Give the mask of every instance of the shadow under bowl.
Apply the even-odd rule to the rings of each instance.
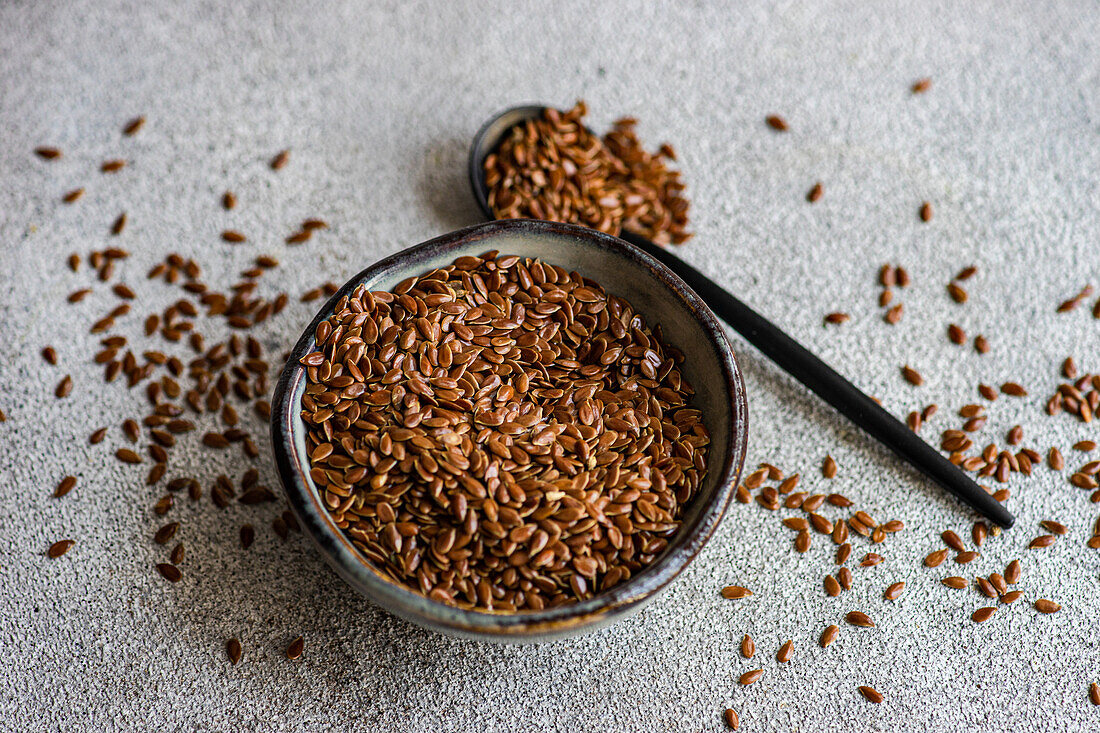
[[[712,312],[681,279],[641,250],[612,236],[574,225],[534,220],[502,220],[454,231],[387,257],[353,277],[322,307],[293,349],[275,389],[272,413],[273,449],[279,475],[292,510],[328,562],[346,582],[371,601],[412,622],[451,635],[484,640],[522,642],[560,638],[601,627],[641,609],[689,564],[716,529],[730,502],[743,465],[747,439],[747,409],[742,376],[726,336]],[[666,341],[686,354],[680,371],[696,391],[692,404],[703,412],[703,421],[711,435],[705,480],[681,517],[682,524],[661,556],[628,580],[587,600],[543,610],[506,613],[468,610],[434,601],[386,578],[333,522],[311,477],[300,403],[308,379],[300,358],[317,348],[314,336],[318,323],[331,315],[338,301],[363,283],[369,290],[390,290],[402,280],[451,264],[458,256],[478,255],[490,250],[541,259],[599,282],[608,292],[628,300],[651,327],[661,324]]]

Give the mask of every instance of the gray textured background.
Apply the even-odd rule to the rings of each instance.
[[[109,455],[123,441],[116,425],[142,408],[143,396],[101,383],[87,326],[115,303],[102,286],[80,306],[66,306],[64,295],[89,280],[63,268],[65,255],[107,245],[107,228],[121,209],[131,217],[120,243],[134,253],[118,273],[159,309],[176,297],[143,273],[171,249],[194,255],[223,288],[251,256],[267,251],[284,262],[266,281],[296,295],[325,279],[340,281],[387,253],[478,219],[463,172],[468,141],[484,117],[515,102],[588,100],[597,129],[621,114],[635,114],[646,143],[674,142],[690,189],[695,238],[679,252],[806,343],[899,415],[934,400],[942,407],[925,434],[936,437],[981,381],[1019,380],[1032,396],[995,402],[986,434],[998,440],[1019,421],[1031,446],[1064,450],[1096,430],[1040,411],[1066,354],[1096,370],[1099,324],[1084,311],[1055,316],[1054,306],[1096,276],[1100,189],[1100,12],[1092,2],[967,2],[932,3],[617,3],[282,3],[9,2],[0,7],[0,342],[0,404],[10,419],[0,426],[0,721],[17,730],[718,730],[727,704],[740,710],[743,730],[1083,730],[1100,728],[1100,711],[1086,701],[1087,683],[1100,679],[1098,553],[1083,546],[1097,509],[1046,467],[1010,485],[1019,527],[993,542],[967,572],[988,574],[1023,556],[1025,598],[980,626],[967,618],[985,599],[938,585],[954,564],[931,571],[918,566],[948,526],[967,536],[972,516],[890,458],[735,337],[751,400],[750,464],[769,459],[822,488],[817,466],[828,451],[841,466],[833,484],[881,519],[901,518],[909,528],[881,547],[885,563],[857,573],[854,590],[831,600],[820,589],[833,549],[819,540],[808,556],[797,556],[774,514],[737,504],[703,554],[667,593],[635,618],[592,636],[540,646],[495,646],[452,640],[411,627],[366,604],[335,577],[299,535],[282,544],[269,529],[275,509],[177,507],[188,552],[184,581],[171,587],[151,572],[165,551],[152,544],[154,491]],[[882,324],[874,279],[878,264],[902,262],[914,276],[900,326]],[[244,470],[240,460],[191,448],[174,451],[170,474]],[[846,629],[827,651],[814,644],[822,627],[855,607],[880,620],[872,630]],[[289,344],[313,310],[297,302],[262,330],[268,345]],[[737,642],[745,631],[755,636],[765,677],[742,690]],[[984,357],[946,343],[948,320],[988,336],[994,349]],[[948,301],[943,286],[959,266],[981,267],[965,308]],[[1072,532],[1049,550],[1023,549],[1046,516],[1063,520]],[[306,246],[288,250],[281,239],[309,214],[334,225]],[[231,249],[215,235],[228,224],[248,232],[254,243]],[[716,591],[732,581],[757,590],[751,600],[725,602]],[[46,546],[65,535],[79,542],[61,561],[45,560]],[[61,501],[49,493],[70,465],[81,483]],[[247,519],[260,528],[256,546],[241,553],[236,528]],[[1062,602],[1061,614],[1039,617],[1028,601],[1042,595]],[[98,162],[116,155],[133,161],[119,176],[98,175]],[[245,659],[231,668],[222,649],[229,635],[242,638]],[[837,308],[853,313],[851,324],[825,331],[820,316]],[[281,650],[298,633],[307,638],[304,659],[288,663]],[[52,388],[66,370],[77,380],[73,397],[57,402]],[[65,158],[47,165],[30,154],[41,143],[62,147]],[[118,135],[123,122],[139,112],[150,120],[133,140]],[[897,371],[906,362],[925,373],[925,387],[908,387]],[[288,168],[273,175],[265,161],[284,146],[293,150]],[[786,637],[795,640],[794,661],[780,669],[772,656]],[[769,133],[761,119],[776,111],[791,122],[787,135]],[[59,348],[64,366],[47,369],[37,353],[48,342]],[[901,601],[886,603],[880,593],[894,579],[909,583]],[[886,697],[878,707],[858,697],[857,684],[872,684]],[[58,197],[79,184],[89,189],[80,204],[65,208]],[[216,204],[227,186],[242,202],[229,216]],[[924,75],[935,82],[929,94],[912,98],[907,86]],[[933,223],[920,225],[915,210],[924,198],[936,205]],[[86,445],[91,428],[115,425],[104,445]],[[820,178],[826,196],[811,208],[803,195]],[[138,308],[119,328],[134,335],[146,310]]]

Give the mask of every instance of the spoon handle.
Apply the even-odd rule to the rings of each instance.
[[[621,238],[638,247],[676,273],[701,297],[716,314],[777,365],[915,468],[990,520],[1003,527],[1010,527],[1015,519],[1003,506],[942,455],[850,382],[770,322],[704,275],[666,249],[636,235],[624,232]]]

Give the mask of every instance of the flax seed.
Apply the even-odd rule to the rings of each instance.
[[[822,634],[819,642],[821,647],[824,648],[828,646],[834,641],[839,631],[839,627],[835,625],[830,625],[825,628]]]

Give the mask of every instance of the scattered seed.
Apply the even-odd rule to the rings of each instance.
[[[962,552],[956,555],[955,560],[956,564],[966,564],[971,562],[979,557],[979,553],[972,551],[965,551],[967,552]]]
[[[242,548],[247,549],[253,544],[255,537],[255,532],[254,527],[250,524],[241,525],[240,532],[240,541]]]
[[[755,644],[751,637],[747,634],[745,634],[742,640],[740,649],[742,657],[749,659],[753,657],[755,653]]]
[[[859,611],[851,611],[846,615],[845,620],[852,625],[862,627],[874,627],[875,625],[868,615]]]
[[[286,657],[290,660],[296,660],[300,658],[304,649],[304,640],[302,636],[299,636],[294,639],[286,649]]]
[[[82,187],[71,190],[62,196],[62,201],[67,204],[73,203],[80,199],[83,196],[85,189]]]
[[[793,647],[793,641],[789,639],[785,642],[784,642],[778,651],[776,657],[777,661],[781,663],[786,663],[790,659]]]
[[[900,597],[904,589],[905,583],[903,582],[897,582],[889,585],[884,594],[884,598],[888,600],[895,600]]]
[[[788,125],[784,118],[777,115],[770,115],[765,118],[766,123],[772,130],[783,132],[789,129]]]
[[[829,625],[824,630],[820,638],[820,645],[823,649],[834,641],[839,631],[839,627],[836,625]]]
[[[1028,547],[1031,549],[1045,548],[1054,544],[1056,538],[1052,535],[1048,534],[1038,536],[1031,541]]]
[[[53,493],[54,498],[59,498],[64,496],[68,493],[75,487],[77,480],[75,476],[69,475],[63,478],[56,487]]]
[[[763,669],[758,669],[745,672],[739,678],[739,683],[744,686],[750,685],[757,681],[763,676]]]
[[[167,580],[174,583],[179,581],[182,577],[182,574],[178,567],[169,563],[157,563],[156,568],[161,575]]]
[[[881,703],[883,699],[881,694],[876,690],[869,686],[859,686],[859,691],[865,699],[872,703],[877,704]]]
[[[913,83],[911,87],[911,92],[914,94],[920,94],[925,92],[931,88],[931,80],[928,78],[922,78]]]
[[[964,589],[967,584],[965,579],[959,576],[950,576],[941,580],[942,584],[950,588],[957,589]]]
[[[724,713],[724,719],[727,726],[730,730],[738,730],[739,726],[739,721],[738,714],[731,708],[727,708]]]
[[[102,173],[111,173],[119,171],[126,165],[126,161],[117,159],[113,160],[109,160],[102,163],[100,169]]]
[[[1005,394],[1011,396],[1022,397],[1027,396],[1028,393],[1024,387],[1014,382],[1006,382],[1001,385],[1001,391]]]
[[[241,243],[246,241],[246,237],[238,231],[232,230],[223,230],[220,237],[225,241],[231,243]]]
[[[948,554],[948,549],[942,549],[933,552],[926,556],[924,563],[926,567],[932,568],[937,567],[943,563],[946,559]]]
[[[919,212],[920,219],[924,222],[929,222],[933,217],[932,206],[928,201],[922,203]]]
[[[242,646],[238,639],[232,638],[226,642],[226,650],[228,658],[232,665],[236,665],[240,661],[242,654]]]
[[[902,374],[906,381],[915,386],[921,386],[924,380],[923,379],[919,372],[907,365],[902,368]]]
[[[61,157],[62,153],[59,149],[52,147],[37,147],[34,151],[37,156],[45,160],[52,160]]]
[[[47,556],[52,559],[55,559],[65,554],[75,543],[73,540],[65,539],[53,543],[47,550]]]
[[[270,167],[274,170],[278,170],[284,167],[287,163],[289,159],[289,150],[282,150],[271,160]]]
[[[979,623],[983,622],[992,617],[996,610],[996,607],[983,607],[974,612],[971,617],[974,622]]]
[[[71,375],[65,375],[55,388],[55,396],[60,399],[67,397],[72,392],[73,386],[73,381]]]
[[[732,585],[723,588],[721,594],[724,598],[731,599],[738,599],[748,597],[753,595],[752,591],[746,588],[739,586]]]
[[[1041,613],[1046,614],[1052,614],[1062,609],[1061,605],[1048,599],[1040,598],[1035,601],[1034,604],[1035,609]]]
[[[1089,701],[1095,706],[1100,706],[1100,686],[1094,682],[1089,685]]]
[[[807,194],[807,201],[811,203],[815,203],[822,197],[823,191],[823,187],[821,182],[817,182],[812,187]]]

